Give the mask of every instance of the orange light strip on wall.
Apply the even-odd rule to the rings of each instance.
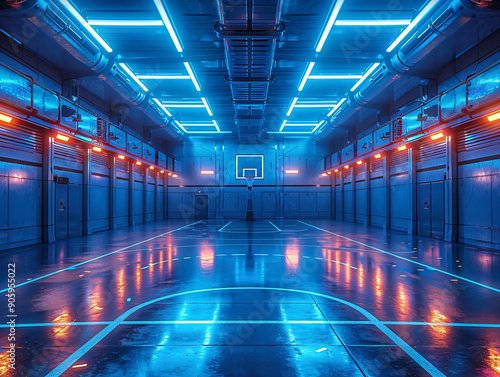
[[[381,154],[376,154],[374,157],[377,159],[381,158]]]
[[[150,170],[154,170],[154,167],[152,166],[149,167]]]
[[[330,171],[328,171],[327,174],[330,175],[333,173]]]
[[[340,170],[337,169],[335,169],[334,172],[336,173]]]
[[[297,170],[285,170],[285,173],[288,174],[297,174],[300,172]]]
[[[160,170],[160,173],[163,174],[164,172],[164,170]]]
[[[346,169],[349,169],[349,165],[347,165],[343,167]]]
[[[118,159],[123,160],[125,160],[125,156],[123,155],[118,155]]]
[[[11,122],[13,118],[3,114],[0,114],[0,121],[6,122],[7,123],[11,123]]]
[[[142,166],[142,162],[138,161],[137,160],[136,165],[140,166],[141,164]]]
[[[438,133],[430,136],[431,140],[436,140],[444,137],[444,134],[441,132]]]
[[[361,165],[362,163],[361,159],[360,161],[357,161],[357,165]]]
[[[99,153],[102,152],[102,148],[95,146],[94,146],[92,150],[95,152]]]
[[[171,174],[169,171],[168,176],[172,176],[172,172]]]
[[[201,175],[213,175],[214,173],[214,171],[212,170],[202,170],[201,173]]]
[[[488,121],[492,122],[496,120],[500,119],[500,112],[493,114],[487,117]]]
[[[172,176],[173,178],[177,178],[179,176],[177,174],[173,174]]]
[[[399,152],[400,151],[403,151],[407,149],[407,147],[408,146],[404,145],[402,146],[401,146],[397,148]]]
[[[328,175],[326,173],[322,173],[321,176],[323,177],[327,177]]]
[[[57,134],[56,139],[66,142],[69,141],[70,138],[68,136],[60,134]]]

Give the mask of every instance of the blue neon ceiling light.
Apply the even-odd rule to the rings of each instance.
[[[406,19],[395,19],[391,20],[337,20],[335,23],[336,26],[406,26],[410,24],[412,20]]]
[[[294,106],[297,108],[329,108],[333,107],[338,103],[336,102],[325,101],[321,102],[317,101],[319,102],[299,102]]]
[[[311,75],[310,74],[309,79],[359,79],[363,76],[361,75]]]
[[[92,19],[88,20],[89,25],[96,26],[121,26],[125,27],[134,26],[162,26],[164,25],[162,20],[108,20]]]
[[[161,109],[163,109],[164,112],[170,117],[172,117],[172,115],[165,107],[157,98],[153,98],[153,101],[159,105]]]
[[[381,63],[374,63],[365,73],[362,77],[350,90],[351,91],[355,91],[371,74],[380,64]]]
[[[280,133],[282,131],[284,127],[287,122],[287,120],[284,120],[279,130]]]
[[[195,87],[197,91],[201,91],[201,88],[196,78],[189,62],[184,62],[184,65]]]
[[[328,114],[327,116],[329,117],[333,115],[338,108],[340,108],[340,107],[347,99],[348,98],[344,98],[340,100],[335,106]]]
[[[330,15],[329,19],[323,31],[319,41],[316,47],[316,52],[320,53],[332,28],[336,20],[342,6],[344,2],[344,0],[337,0]]]
[[[321,122],[317,124],[317,125],[312,131],[313,134],[319,127],[325,123],[327,122],[324,120],[321,121]]]
[[[208,112],[209,116],[213,116],[213,113],[210,107],[206,98],[204,97],[201,98],[205,108],[206,108],[207,112]]]
[[[164,24],[165,25],[174,44],[178,52],[182,52],[183,50],[181,43],[177,36],[173,26],[168,15],[167,10],[162,0],[153,0],[158,11],[159,12]]]
[[[393,51],[396,46],[416,27],[421,20],[440,0],[431,0],[417,16],[407,27],[392,44],[388,47],[386,51],[390,53],[392,51]]]
[[[147,92],[149,91],[147,87],[142,83],[132,71],[125,63],[119,63],[120,67],[122,67],[126,72],[142,89]]]
[[[140,79],[145,79],[168,80],[191,80],[190,76],[186,75],[138,75],[136,76]]]
[[[290,116],[292,112],[294,107],[298,100],[298,97],[295,97],[292,101],[292,103],[291,103],[287,112],[286,116]]]
[[[314,68],[315,62],[309,62],[308,66],[299,86],[298,90],[299,92],[302,91],[310,75],[313,68]]]
[[[81,24],[101,45],[109,54],[113,51],[111,48],[100,36],[88,23],[72,5],[69,1],[65,0],[60,0],[61,4],[63,4],[66,8]]]

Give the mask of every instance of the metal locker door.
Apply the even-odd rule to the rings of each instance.
[[[203,220],[208,219],[208,196],[206,195],[195,195],[195,219],[198,220]]]
[[[55,220],[55,235],[57,240],[64,239],[68,237],[68,184],[56,183],[56,188],[55,192],[56,198],[55,203],[56,207],[55,209],[56,213]]]
[[[418,234],[427,237],[431,237],[431,188],[430,183],[423,183],[418,185],[418,213],[417,211],[418,219]]]
[[[82,203],[82,186],[78,184],[69,184],[68,187],[68,236],[71,237],[81,236],[83,234],[83,230]]]
[[[432,224],[431,237],[434,238],[443,239],[444,237],[445,222],[444,219],[445,212],[444,203],[444,181],[434,182],[431,185],[431,226]]]

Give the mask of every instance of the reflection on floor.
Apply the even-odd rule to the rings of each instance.
[[[42,245],[22,248],[0,255],[4,266],[15,262],[17,283],[16,294],[16,373],[8,368],[9,346],[7,325],[1,325],[0,375],[5,376],[275,376],[500,376],[500,254],[463,245],[455,245],[402,233],[331,221],[262,220],[249,224],[238,220],[196,222],[165,221]],[[7,267],[0,278],[7,281]]]

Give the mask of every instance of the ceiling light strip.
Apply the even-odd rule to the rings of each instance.
[[[380,66],[380,63],[374,63],[366,72],[358,82],[352,87],[350,91],[355,91],[371,74],[376,68]]]
[[[196,78],[189,62],[184,62],[184,65],[195,87],[197,91],[201,91],[201,88]]]
[[[315,62],[309,62],[309,64],[303,77],[299,86],[298,90],[299,92],[302,91],[310,75],[313,68],[314,68]]]
[[[320,53],[332,28],[336,20],[342,6],[344,2],[344,0],[337,0],[330,15],[329,19],[323,31],[319,41],[316,47],[316,52]]]
[[[128,75],[140,86],[143,90],[147,92],[149,91],[147,87],[142,83],[132,71],[125,63],[119,63],[120,67],[125,70]]]
[[[201,98],[201,99],[209,115],[209,116],[213,116],[213,113],[210,107],[206,98],[204,97]]]
[[[290,116],[298,100],[298,97],[295,97],[292,102],[287,112],[286,116]]]
[[[88,21],[89,25],[96,26],[163,26],[162,20],[101,20],[93,19]]]
[[[61,4],[63,4],[66,8],[81,24],[101,45],[109,54],[113,51],[111,48],[100,36],[88,23],[80,14],[70,3],[69,1],[65,0],[60,0]]]
[[[407,35],[417,26],[422,19],[440,0],[431,0],[424,8],[416,17],[405,29],[393,43],[388,47],[386,51],[388,52],[392,52]]]
[[[178,52],[182,52],[183,50],[180,41],[177,36],[173,26],[170,20],[168,15],[167,10],[162,0],[153,0],[158,11],[159,12],[164,24],[166,27],[175,46]]]

